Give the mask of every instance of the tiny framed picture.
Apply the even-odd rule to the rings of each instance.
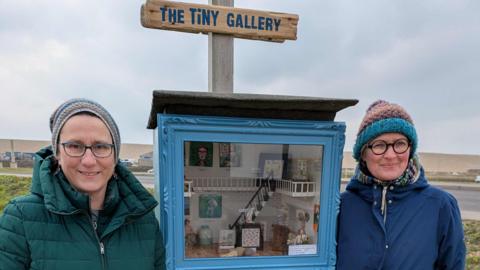
[[[261,229],[259,228],[243,228],[242,231],[242,247],[259,247],[260,245],[260,233]]]
[[[240,167],[241,165],[241,144],[225,143],[220,143],[218,144],[219,148],[219,166],[222,167]]]
[[[236,230],[220,230],[219,235],[219,246],[222,247],[230,248],[234,248],[236,240],[235,231]]]
[[[296,169],[295,170],[295,175],[292,177],[296,180],[307,180],[308,178],[308,160],[304,159],[299,159],[295,160],[295,165]]]
[[[211,142],[192,142],[194,141],[190,142],[190,148],[189,165],[192,166],[208,167],[212,167],[213,153],[213,143]]]
[[[222,215],[222,196],[218,194],[201,194],[199,197],[199,217],[202,218],[220,218]]]
[[[264,242],[262,229],[261,224],[255,223],[245,223],[238,228],[236,238],[236,245],[241,246],[245,248],[258,248],[259,250],[263,250],[263,246]]]
[[[286,169],[288,157],[287,155],[279,154],[265,153],[261,153],[259,157],[259,177],[265,178],[269,178],[277,180],[286,179]]]
[[[277,180],[281,180],[282,179],[283,165],[283,160],[265,160],[265,162],[263,172],[263,178],[269,178]]]

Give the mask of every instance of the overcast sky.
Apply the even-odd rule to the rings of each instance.
[[[299,14],[298,40],[278,43],[235,39],[235,92],[358,99],[360,103],[337,114],[336,120],[347,122],[346,150],[351,150],[357,129],[368,105],[380,98],[403,105],[413,117],[419,136],[419,152],[480,154],[480,1],[398,0],[386,1],[320,0],[237,0],[234,6],[239,7]],[[112,114],[119,124],[123,141],[130,143],[153,143],[152,131],[146,129],[153,89],[208,91],[207,35],[145,29],[140,25],[140,10],[143,0],[116,1],[110,0],[0,0],[0,87],[1,91],[0,138],[46,140],[50,138],[48,119],[51,113],[61,102],[73,97],[89,97],[104,105]],[[205,0],[183,2],[209,3]]]

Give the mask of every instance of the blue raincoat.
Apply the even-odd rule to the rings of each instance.
[[[338,223],[337,269],[359,270],[364,269],[407,270],[452,269],[464,270],[465,260],[466,253],[462,222],[456,199],[449,193],[429,185],[422,169],[418,181],[403,187],[397,186],[366,185],[353,178],[342,195]],[[386,214],[382,215],[382,204]]]

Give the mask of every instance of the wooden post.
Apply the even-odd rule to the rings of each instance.
[[[208,74],[209,92],[226,93],[233,93],[234,85],[233,81],[234,63],[234,37],[227,35],[208,33]],[[209,4],[233,7],[234,5],[234,0],[209,0]]]
[[[141,9],[141,22],[144,27],[167,30],[194,33],[209,34],[208,79],[209,92],[226,93],[233,93],[234,85],[233,79],[234,67],[234,38],[239,38],[277,42],[283,42],[287,40],[297,40],[297,33],[298,15],[276,12],[237,8],[234,7],[234,0],[209,0],[209,5],[163,0],[147,0]]]

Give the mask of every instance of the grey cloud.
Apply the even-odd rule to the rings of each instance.
[[[339,1],[241,0],[235,6],[299,14],[298,40],[280,44],[236,39],[235,44],[235,88],[240,92],[317,96],[360,99],[360,103],[339,113],[336,119],[347,122],[347,150],[353,143],[356,130],[367,106],[376,99],[382,98],[404,105],[413,116],[422,139],[420,148],[431,152],[480,153],[479,144],[471,143],[472,138],[480,136],[478,101],[480,56],[478,50],[480,43],[480,2],[476,1],[363,1]],[[151,131],[145,129],[151,101],[151,91],[155,89],[190,90],[207,90],[207,36],[200,34],[192,34],[146,29],[140,26],[140,6],[145,1],[101,1],[85,0],[47,1],[7,1],[0,2],[0,82],[7,114],[0,115],[0,137],[12,137],[38,139],[48,138],[49,132],[45,122],[52,110],[65,99],[75,96],[83,96],[95,99],[109,108],[121,127],[123,139],[128,142],[151,143]],[[36,112],[15,121],[11,120],[15,111],[28,109]],[[206,4],[204,0],[188,1]]]

